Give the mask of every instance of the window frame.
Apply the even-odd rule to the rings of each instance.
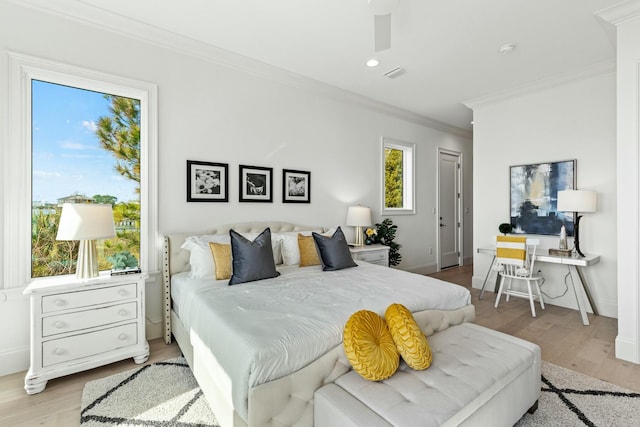
[[[416,144],[387,137],[381,137],[381,212],[383,216],[402,215],[412,215],[416,213],[415,193],[416,195],[415,175]],[[403,150],[403,208],[390,208],[386,207],[386,176],[385,172],[386,168],[385,153],[386,148]]]
[[[143,271],[153,273],[159,272],[157,222],[157,145],[157,85],[12,52],[9,52],[9,76],[10,90],[8,98],[9,116],[8,143],[3,144],[4,169],[3,204],[4,222],[2,252],[4,288],[22,287],[33,281],[43,278],[31,278],[31,255],[32,143],[31,88],[33,79],[131,98],[140,99],[140,125],[141,129],[140,146],[141,179],[140,186],[141,219],[140,242],[140,265]]]

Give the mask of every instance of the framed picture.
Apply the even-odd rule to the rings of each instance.
[[[228,164],[195,161],[187,160],[187,202],[228,202]]]
[[[272,174],[273,168],[259,167],[255,166],[239,165],[240,196],[238,201],[243,202],[272,202],[272,188],[273,178]]]
[[[510,166],[510,220],[514,233],[521,234],[560,235],[561,225],[565,226],[568,235],[573,235],[575,213],[557,211],[557,191],[576,188],[576,160],[562,161],[515,166]]]
[[[282,199],[283,203],[310,203],[310,196],[311,184],[310,180],[311,172],[305,171],[283,169],[283,194]]]

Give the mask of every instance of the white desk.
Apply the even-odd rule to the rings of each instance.
[[[580,283],[580,287],[577,287],[572,275],[570,275],[577,303],[582,319],[584,325],[589,325],[587,314],[587,310],[583,295],[585,295],[594,314],[598,315],[597,309],[590,293],[588,284],[582,270],[582,268],[598,263],[600,260],[600,255],[586,254],[584,258],[574,254],[567,256],[549,255],[545,249],[535,255],[535,262],[542,262],[567,265],[569,272],[575,271],[578,276]],[[477,252],[482,254],[493,255],[492,261],[485,277],[479,299],[482,299],[486,284],[495,261],[495,248],[478,248]]]

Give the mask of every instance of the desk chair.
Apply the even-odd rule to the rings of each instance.
[[[499,288],[494,308],[498,307],[502,293],[506,294],[506,301],[509,301],[510,296],[515,296],[529,299],[531,308],[532,316],[536,318],[534,300],[538,299],[542,309],[545,308],[543,299],[539,285],[543,278],[534,274],[535,252],[540,239],[529,239],[525,237],[507,236],[496,236],[496,255],[495,264],[501,276]],[[526,283],[527,287],[527,292],[519,291],[511,288],[513,281],[521,281]],[[508,279],[507,289],[505,289],[505,281]],[[536,295],[532,292],[532,287],[535,287]]]

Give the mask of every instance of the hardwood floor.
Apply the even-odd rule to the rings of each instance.
[[[543,311],[536,302],[536,318],[532,318],[528,299],[512,297],[508,303],[503,298],[496,310],[494,306],[496,294],[492,292],[485,292],[483,299],[479,300],[480,290],[471,288],[472,266],[463,266],[440,272],[431,276],[462,285],[471,290],[472,302],[476,308],[476,323],[536,343],[541,347],[543,360],[612,383],[640,392],[640,365],[616,359],[614,342],[617,334],[617,319],[588,314],[590,326],[583,325],[578,311],[547,304]]]
[[[640,392],[640,365],[614,359],[614,342],[617,332],[617,319],[589,315],[591,326],[583,326],[578,311],[547,305],[547,310],[537,310],[539,316],[532,319],[527,299],[513,298],[507,303],[503,301],[497,310],[493,308],[495,294],[486,291],[483,300],[479,300],[479,290],[471,289],[472,301],[476,308],[476,323],[494,329],[534,342],[541,346],[543,360]],[[0,426],[77,426],[79,422],[80,404],[83,387],[86,382],[137,367],[130,359],[103,367],[49,381],[46,390],[36,395],[27,395],[23,388],[25,371],[0,378]],[[472,265],[443,271],[432,276],[471,288]],[[179,356],[180,352],[175,343],[168,346],[159,338],[150,342],[151,352],[150,363]]]
[[[144,365],[136,365],[131,358],[113,364],[49,381],[44,391],[34,395],[27,395],[24,390],[24,379],[26,372],[22,372],[0,377],[0,426],[22,427],[43,426],[68,427],[78,426],[80,419],[80,407],[82,391],[86,382],[105,377],[115,373],[135,368]],[[150,341],[150,357],[147,364],[180,356],[180,351],[176,344],[166,345],[161,338]]]

